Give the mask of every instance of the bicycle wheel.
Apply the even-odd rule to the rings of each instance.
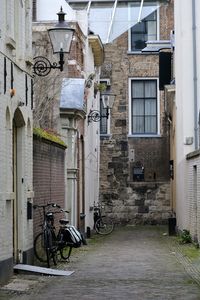
[[[60,250],[60,254],[62,259],[67,261],[69,258],[71,254],[72,250],[72,246],[67,244],[65,244]]]
[[[110,234],[113,230],[114,228],[114,224],[112,220],[106,217],[102,217],[98,219],[95,224],[95,229],[97,233],[104,235]]]
[[[44,235],[45,237],[45,244],[46,248],[47,264],[48,268],[50,268],[50,262],[52,258],[54,265],[57,265],[57,253],[56,238],[55,233],[52,228],[47,228],[45,231]]]
[[[55,243],[54,245],[54,242],[52,238],[52,233],[49,231],[44,231],[46,232],[42,232],[37,235],[34,241],[34,253],[36,257],[40,262],[47,263],[47,266],[50,267],[50,260],[52,259],[55,266],[57,263],[57,248]]]
[[[48,259],[48,257],[47,257],[49,253],[48,253],[46,245],[45,237],[43,232],[42,232],[40,233],[36,236],[36,237],[34,241],[34,253],[36,257],[40,262],[44,262],[46,263]]]

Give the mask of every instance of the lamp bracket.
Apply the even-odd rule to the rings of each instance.
[[[54,69],[60,69],[60,71],[63,71],[63,66],[64,62],[63,59],[63,55],[64,54],[60,55],[60,59],[59,63],[55,62],[51,63],[46,57],[40,56],[35,57],[34,60],[35,62],[33,66],[33,71],[36,75],[41,76],[47,76],[53,68]]]
[[[97,122],[101,121],[102,118],[107,118],[108,120],[109,114],[109,108],[107,108],[106,111],[106,115],[101,115],[100,111],[96,110],[91,110],[89,114],[88,115],[88,124],[93,121],[93,122]]]
[[[91,121],[95,122],[99,122],[101,120],[101,116],[99,111],[95,110],[91,110],[88,116],[88,123],[93,122]]]

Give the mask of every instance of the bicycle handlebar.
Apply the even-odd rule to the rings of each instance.
[[[69,211],[67,210],[62,209],[61,206],[55,203],[46,203],[48,204],[40,205],[37,204],[33,205],[33,207],[34,209],[39,208],[43,208],[44,209],[50,206],[54,207],[55,208],[60,208],[60,210],[56,212],[53,213],[58,213],[62,212],[69,213]]]
[[[55,211],[52,213],[61,213],[62,212],[69,213],[71,212],[63,209],[58,210],[60,211]]]
[[[33,205],[33,207],[34,209],[39,208],[45,208],[50,206],[54,207],[61,208],[58,204],[54,203],[46,203],[48,204],[40,205],[37,204]]]

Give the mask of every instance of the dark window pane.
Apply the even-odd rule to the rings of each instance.
[[[106,117],[103,117],[100,121],[100,134],[107,134],[108,128],[107,129],[108,125],[108,121]],[[106,110],[103,106],[102,99],[100,99],[100,110],[101,116],[106,116]]]
[[[157,38],[157,29],[156,12],[153,12],[139,23],[138,23],[131,28],[131,50],[134,51],[140,50],[146,47],[146,42],[149,40],[156,40]]]

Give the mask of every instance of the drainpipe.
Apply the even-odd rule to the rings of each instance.
[[[196,33],[196,13],[195,15],[196,7],[196,0],[192,0],[192,28],[193,46],[193,68],[194,72],[193,77],[194,98],[194,140],[195,150],[199,149],[198,148],[198,112],[197,93],[197,52]]]

